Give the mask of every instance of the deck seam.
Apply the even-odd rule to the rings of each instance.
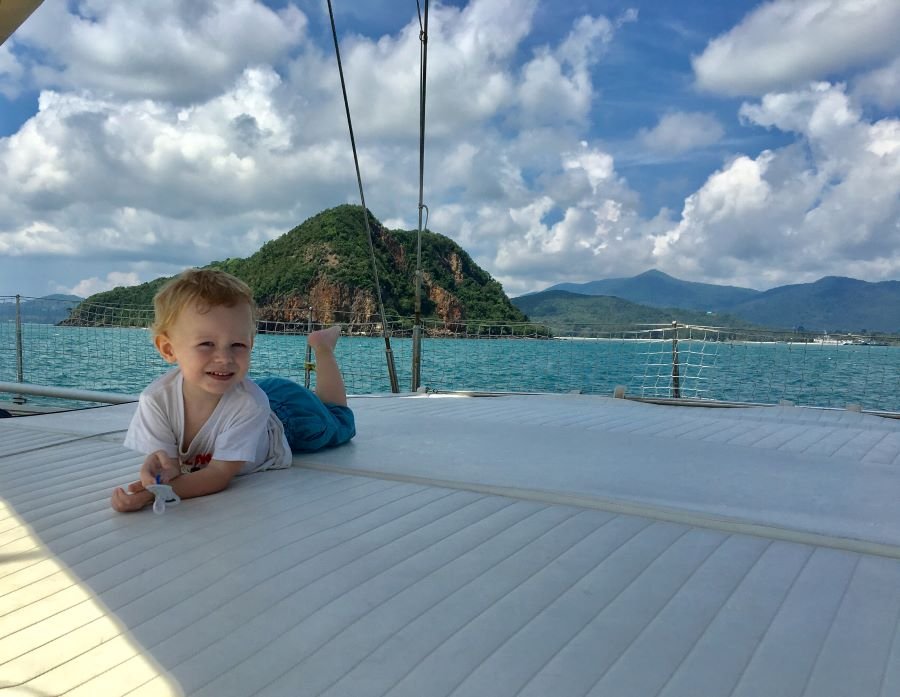
[[[126,433],[128,429],[117,429],[111,431],[85,435],[65,440],[11,453],[6,453],[0,454],[0,460],[11,457],[24,454],[28,454],[42,450],[49,449],[82,441],[96,439],[121,433]],[[45,433],[45,431],[35,431],[41,433]]]
[[[592,533],[588,534],[561,551],[539,568],[534,570],[525,579],[520,579],[516,585],[508,589],[498,598],[491,601],[491,603],[454,630],[420,659],[418,663],[402,675],[387,692],[380,693],[382,697],[399,685],[417,668],[442,647],[446,645],[449,640],[458,635],[497,604],[528,582],[555,562],[569,550]],[[515,553],[520,552],[531,543],[550,533],[561,525],[577,516],[576,512],[567,518],[532,540]],[[469,673],[455,684],[446,695],[452,694],[467,677]],[[500,564],[500,561],[484,572],[486,573]],[[514,555],[510,555],[501,561],[504,561]],[[609,522],[605,520],[604,525]]]
[[[662,552],[658,553],[651,559],[613,595],[604,602],[581,626],[578,630],[553,652],[523,685],[519,692],[525,690],[545,668],[549,665],[589,627],[601,615],[627,591],[636,581],[642,577],[659,558],[663,554],[690,533],[690,527],[681,531],[675,538],[668,542],[668,546]],[[625,542],[629,542],[642,533],[652,527],[652,523],[641,529]],[[622,547],[620,546],[604,559],[601,564]],[[587,689],[588,693],[596,683],[596,681]]]
[[[643,525],[635,530],[606,553],[594,566],[587,570],[577,578],[561,593],[491,651],[473,668],[467,674],[457,685],[454,690],[458,689],[464,682],[492,657],[511,641],[518,636],[533,622],[559,601],[569,592],[586,578],[593,573],[615,553],[634,538],[654,523],[646,520]],[[522,683],[522,687],[528,684],[543,668],[568,642],[564,642],[560,648],[549,657]],[[613,516],[582,539],[586,539],[595,534],[619,516]],[[590,621],[589,619],[579,630],[583,629]]]
[[[387,567],[379,570],[366,578],[358,582],[351,588],[343,592],[340,597],[363,586],[374,578],[376,578],[392,568],[413,558],[425,551],[432,545],[439,544],[469,528],[474,522],[469,522],[462,527],[444,535],[424,548],[413,552]],[[277,604],[295,596],[309,586],[318,582],[323,578],[358,561],[355,559],[346,563],[307,583],[280,599]],[[244,658],[230,666],[230,670],[250,660],[285,634],[292,630],[287,629],[271,639]],[[391,545],[417,531],[408,531],[401,535],[371,549],[362,556],[371,554]],[[485,499],[487,497],[481,497],[437,518],[429,524],[436,522],[456,513]],[[334,602],[338,598],[333,598],[322,605],[314,609],[300,621],[301,623],[311,616]],[[511,524],[511,527],[547,509],[539,508]],[[254,695],[285,674],[281,673],[264,685],[260,686]],[[510,503],[491,512],[488,516],[494,515],[516,504]],[[215,676],[196,688],[198,691],[206,688],[217,677]],[[209,648],[219,641],[217,640],[203,649]],[[304,659],[318,650],[321,646],[308,654]],[[482,522],[486,518],[479,518],[475,523]],[[368,530],[356,536],[367,534]]]
[[[694,511],[674,509],[661,506],[546,490],[530,489],[439,479],[428,477],[314,463],[295,464],[294,467],[433,486],[544,503],[594,509],[616,514],[630,515],[733,534],[741,534],[868,555],[900,560],[900,545],[837,536],[738,520]]]
[[[809,687],[820,661],[829,639],[833,632],[841,610],[845,603],[849,592],[860,566],[861,557],[857,557],[854,563],[852,572],[848,576],[847,580],[839,601],[835,606],[829,625],[828,630],[825,632],[815,658],[812,662],[804,683],[801,694],[804,697],[808,694]]]
[[[399,499],[396,499],[388,502],[378,507],[378,508],[382,508],[384,506],[389,505],[403,499],[421,492],[412,492],[409,494],[407,494]],[[298,541],[312,537],[322,532],[322,530],[318,531],[292,541],[288,544],[293,544]],[[219,639],[218,639],[209,644],[207,644],[207,645],[200,648],[193,654],[188,658],[191,658],[198,653],[208,648],[219,641]],[[134,691],[141,688],[146,683],[151,681],[156,678],[150,678],[149,680],[144,683],[142,683],[133,688],[127,693],[125,694],[129,694]],[[107,671],[116,668],[131,659],[130,658],[125,661],[123,661],[114,665],[109,668],[107,668]],[[232,598],[232,600],[246,594],[247,593],[252,591],[248,590],[244,590],[239,593]],[[335,545],[319,552],[316,556],[319,554],[323,553],[343,543],[341,542],[340,542]],[[152,620],[154,618],[148,618],[140,622],[135,625],[137,627],[147,622]],[[437,501],[441,500],[446,497],[452,495],[452,493],[449,493],[444,496],[429,502],[427,503],[434,503],[432,502]],[[344,522],[349,522],[365,515],[369,513],[369,512],[362,514],[353,518],[349,519]],[[157,647],[159,644],[164,643],[162,640],[161,642],[157,642],[153,644],[149,647],[148,648],[152,649]],[[99,676],[91,676],[93,677],[89,678],[78,685],[82,685],[84,684],[90,680]],[[245,566],[252,563],[257,560],[252,560],[250,561],[246,562],[241,566]],[[121,607],[126,607],[130,604],[134,602],[135,601],[130,601],[130,602],[116,609],[121,609]],[[186,627],[182,627],[176,634],[183,632]],[[267,554],[271,554],[277,551],[273,549],[269,552]],[[184,602],[187,598],[182,598],[180,602]],[[198,591],[194,593],[193,593],[191,597],[196,594],[202,591]],[[180,665],[184,663],[184,661],[182,661],[176,665]],[[69,660],[74,660],[79,657],[77,656]],[[79,656],[83,655],[88,652],[87,651],[82,654],[79,654]],[[88,650],[91,650],[97,647],[90,647],[92,648]],[[391,522],[397,519],[391,519],[393,520],[387,522]],[[278,573],[284,573],[285,570],[282,571]],[[207,563],[211,560],[206,560],[208,561],[204,563]],[[286,546],[287,545],[282,545],[282,547]],[[376,509],[372,509],[374,510],[378,510],[377,508]],[[293,567],[287,567],[290,568],[295,568]],[[176,667],[178,666],[172,666],[174,667],[172,668]],[[364,533],[359,533],[362,534],[366,534]],[[186,574],[182,574],[182,576],[184,575]],[[107,643],[109,642],[105,642],[103,643]],[[355,536],[358,537],[359,535]],[[215,559],[215,557],[212,558]]]
[[[403,625],[399,627],[382,640],[381,644],[377,645],[351,666],[338,678],[327,685],[316,694],[324,694],[362,663],[385,643],[439,605],[517,554],[533,543],[579,515],[576,511],[535,537],[527,540],[460,586],[431,604]],[[380,602],[355,619],[303,658],[304,661],[313,656],[342,633],[347,631],[361,620],[397,596],[399,592]],[[417,579],[403,590],[407,589],[426,580],[441,570],[454,563],[461,557],[474,551],[491,542],[492,537],[480,542],[466,552],[446,561],[422,577]],[[540,508],[499,532],[505,532],[543,511],[548,509]],[[293,667],[279,675],[277,679],[297,666]],[[261,687],[266,688],[274,680]],[[609,522],[611,518],[602,524],[604,525]]]
[[[783,609],[794,588],[808,566],[814,554],[814,550],[809,550],[806,558],[785,590],[780,602],[770,618],[765,629],[761,634],[743,667],[737,676],[735,681],[729,693],[728,697],[732,697],[740,685],[749,668],[764,642],[774,623]]]
[[[774,544],[774,540],[768,540],[760,550],[753,562],[742,575],[740,579],[731,590],[721,603],[716,611],[707,621],[703,628],[694,639],[690,648],[685,652],[678,665],[669,675],[657,691],[654,697],[661,695],[679,672],[684,664],[696,650],[701,641],[720,614],[722,610],[741,588],[750,574],[757,566],[762,558]]]
[[[654,623],[660,615],[684,589],[700,570],[724,545],[731,536],[725,533],[721,539],[685,577],[661,606],[657,612],[638,630],[622,649],[616,658],[609,663],[584,694],[586,696],[594,692],[605,677],[623,658],[639,639]],[[660,556],[653,561],[659,560]],[[599,617],[599,614],[594,617]]]

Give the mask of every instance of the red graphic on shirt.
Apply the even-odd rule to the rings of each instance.
[[[200,453],[191,458],[184,461],[182,467],[189,470],[191,472],[195,472],[206,467],[212,459],[212,453]]]

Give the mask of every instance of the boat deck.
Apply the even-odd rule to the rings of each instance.
[[[116,514],[107,503],[112,487],[132,481],[142,458],[120,447],[134,405],[0,420],[0,684],[21,695],[411,695],[507,695],[895,697],[900,685],[900,421],[852,412],[787,407],[723,409],[663,406],[585,395],[470,397],[411,395],[351,398],[359,433],[351,445],[295,459],[294,468],[242,477],[223,493],[182,503],[164,513]]]

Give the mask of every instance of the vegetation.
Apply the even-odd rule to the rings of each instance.
[[[422,317],[429,321],[431,333],[466,331],[463,325],[474,321],[495,327],[488,333],[521,332],[526,334],[571,333],[574,325],[633,326],[637,324],[685,323],[739,329],[769,327],[798,332],[900,333],[900,281],[873,283],[830,276],[814,283],[784,286],[766,291],[683,281],[654,270],[636,276],[581,284],[562,284],[546,291],[510,300],[498,283],[449,237],[426,230],[422,236]],[[306,324],[308,308],[313,307],[318,321],[375,326],[380,322],[376,290],[362,210],[360,206],[342,205],[317,214],[248,257],[214,261],[208,266],[225,269],[247,282],[253,290],[264,321]],[[387,230],[367,211],[385,314],[402,330],[409,327],[415,310],[416,231]],[[72,311],[68,324],[146,326],[146,311],[165,277],[133,287],[119,288],[91,296]],[[522,327],[529,320],[546,326]],[[516,330],[498,328],[518,323]]]
[[[697,283],[676,279],[654,269],[630,278],[616,278],[580,284],[560,284],[547,290],[564,290],[581,294],[615,296],[632,302],[659,308],[674,307],[725,313],[754,324],[794,331],[801,327],[813,332],[900,333],[900,281],[869,282],[843,277],[825,277],[813,283],[784,285],[763,292],[745,288]]]
[[[246,258],[232,258],[213,262],[208,266],[223,269],[247,282],[263,312],[263,319],[275,321],[298,321],[310,305],[320,312],[348,314],[358,323],[377,321],[377,304],[374,278],[362,210],[360,206],[344,205],[319,213],[279,238],[268,242],[256,253]],[[467,253],[448,237],[426,230],[422,236],[423,289],[421,307],[422,317],[438,319],[448,324],[471,319],[498,323],[524,322],[528,319],[511,303],[498,282],[476,264]],[[367,211],[384,307],[388,316],[412,317],[415,310],[416,231],[387,230]],[[91,296],[75,309],[67,324],[95,324],[86,311],[87,306],[104,305],[113,316],[133,307],[150,305],[154,294],[167,279],[161,278],[138,286],[118,288]]]
[[[592,326],[603,325],[603,329],[632,328],[641,324],[666,324],[676,321],[681,324],[737,328],[752,328],[751,324],[743,320],[727,315],[674,308],[656,308],[638,304],[616,297],[578,294],[560,290],[550,290],[513,299],[513,303],[535,322],[545,324],[558,334],[578,334],[580,329],[587,330]]]
[[[874,283],[843,277],[825,277],[813,283],[788,285],[771,289],[728,310],[748,320],[772,326],[792,329],[802,325],[807,330],[836,333],[853,332],[863,334],[877,332],[900,334],[900,281],[887,281]]]
[[[702,312],[712,311],[717,312],[726,311],[738,303],[750,300],[759,295],[760,291],[738,287],[685,281],[675,278],[657,270],[650,270],[633,277],[607,279],[578,284],[564,283],[553,286],[546,290],[562,290],[585,295],[599,295],[619,297],[638,304],[661,308],[675,307]]]

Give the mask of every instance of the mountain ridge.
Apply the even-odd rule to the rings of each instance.
[[[730,328],[752,328],[751,324],[727,314],[715,314],[675,307],[660,308],[639,304],[614,296],[577,294],[564,290],[549,290],[512,299],[515,305],[530,317],[533,322],[546,325],[556,333],[570,335],[590,334],[597,324],[602,324],[605,330],[634,329],[636,325],[661,325],[676,321],[682,324],[726,326]]]
[[[52,294],[35,298],[21,298],[19,306],[19,312],[22,323],[55,324],[67,318],[71,309],[84,299],[76,295],[58,294]],[[0,303],[0,321],[13,321],[16,317],[16,304],[12,302]]]
[[[735,286],[727,286],[680,280],[654,268],[632,277],[626,277],[603,279],[580,284],[568,283],[556,284],[544,290],[560,290],[589,295],[610,295],[652,307],[677,307],[691,310],[706,311],[720,311],[737,303],[750,298],[761,291]]]
[[[734,286],[723,286],[685,281],[653,269],[633,277],[600,280],[581,284],[556,284],[541,292],[564,290],[585,295],[613,295],[632,302],[657,308],[674,307],[707,312],[726,313],[749,323],[778,329],[835,332],[869,332],[900,333],[900,281],[869,282],[847,277],[828,276],[811,283],[789,284],[762,291]],[[514,304],[529,295],[513,299]]]

